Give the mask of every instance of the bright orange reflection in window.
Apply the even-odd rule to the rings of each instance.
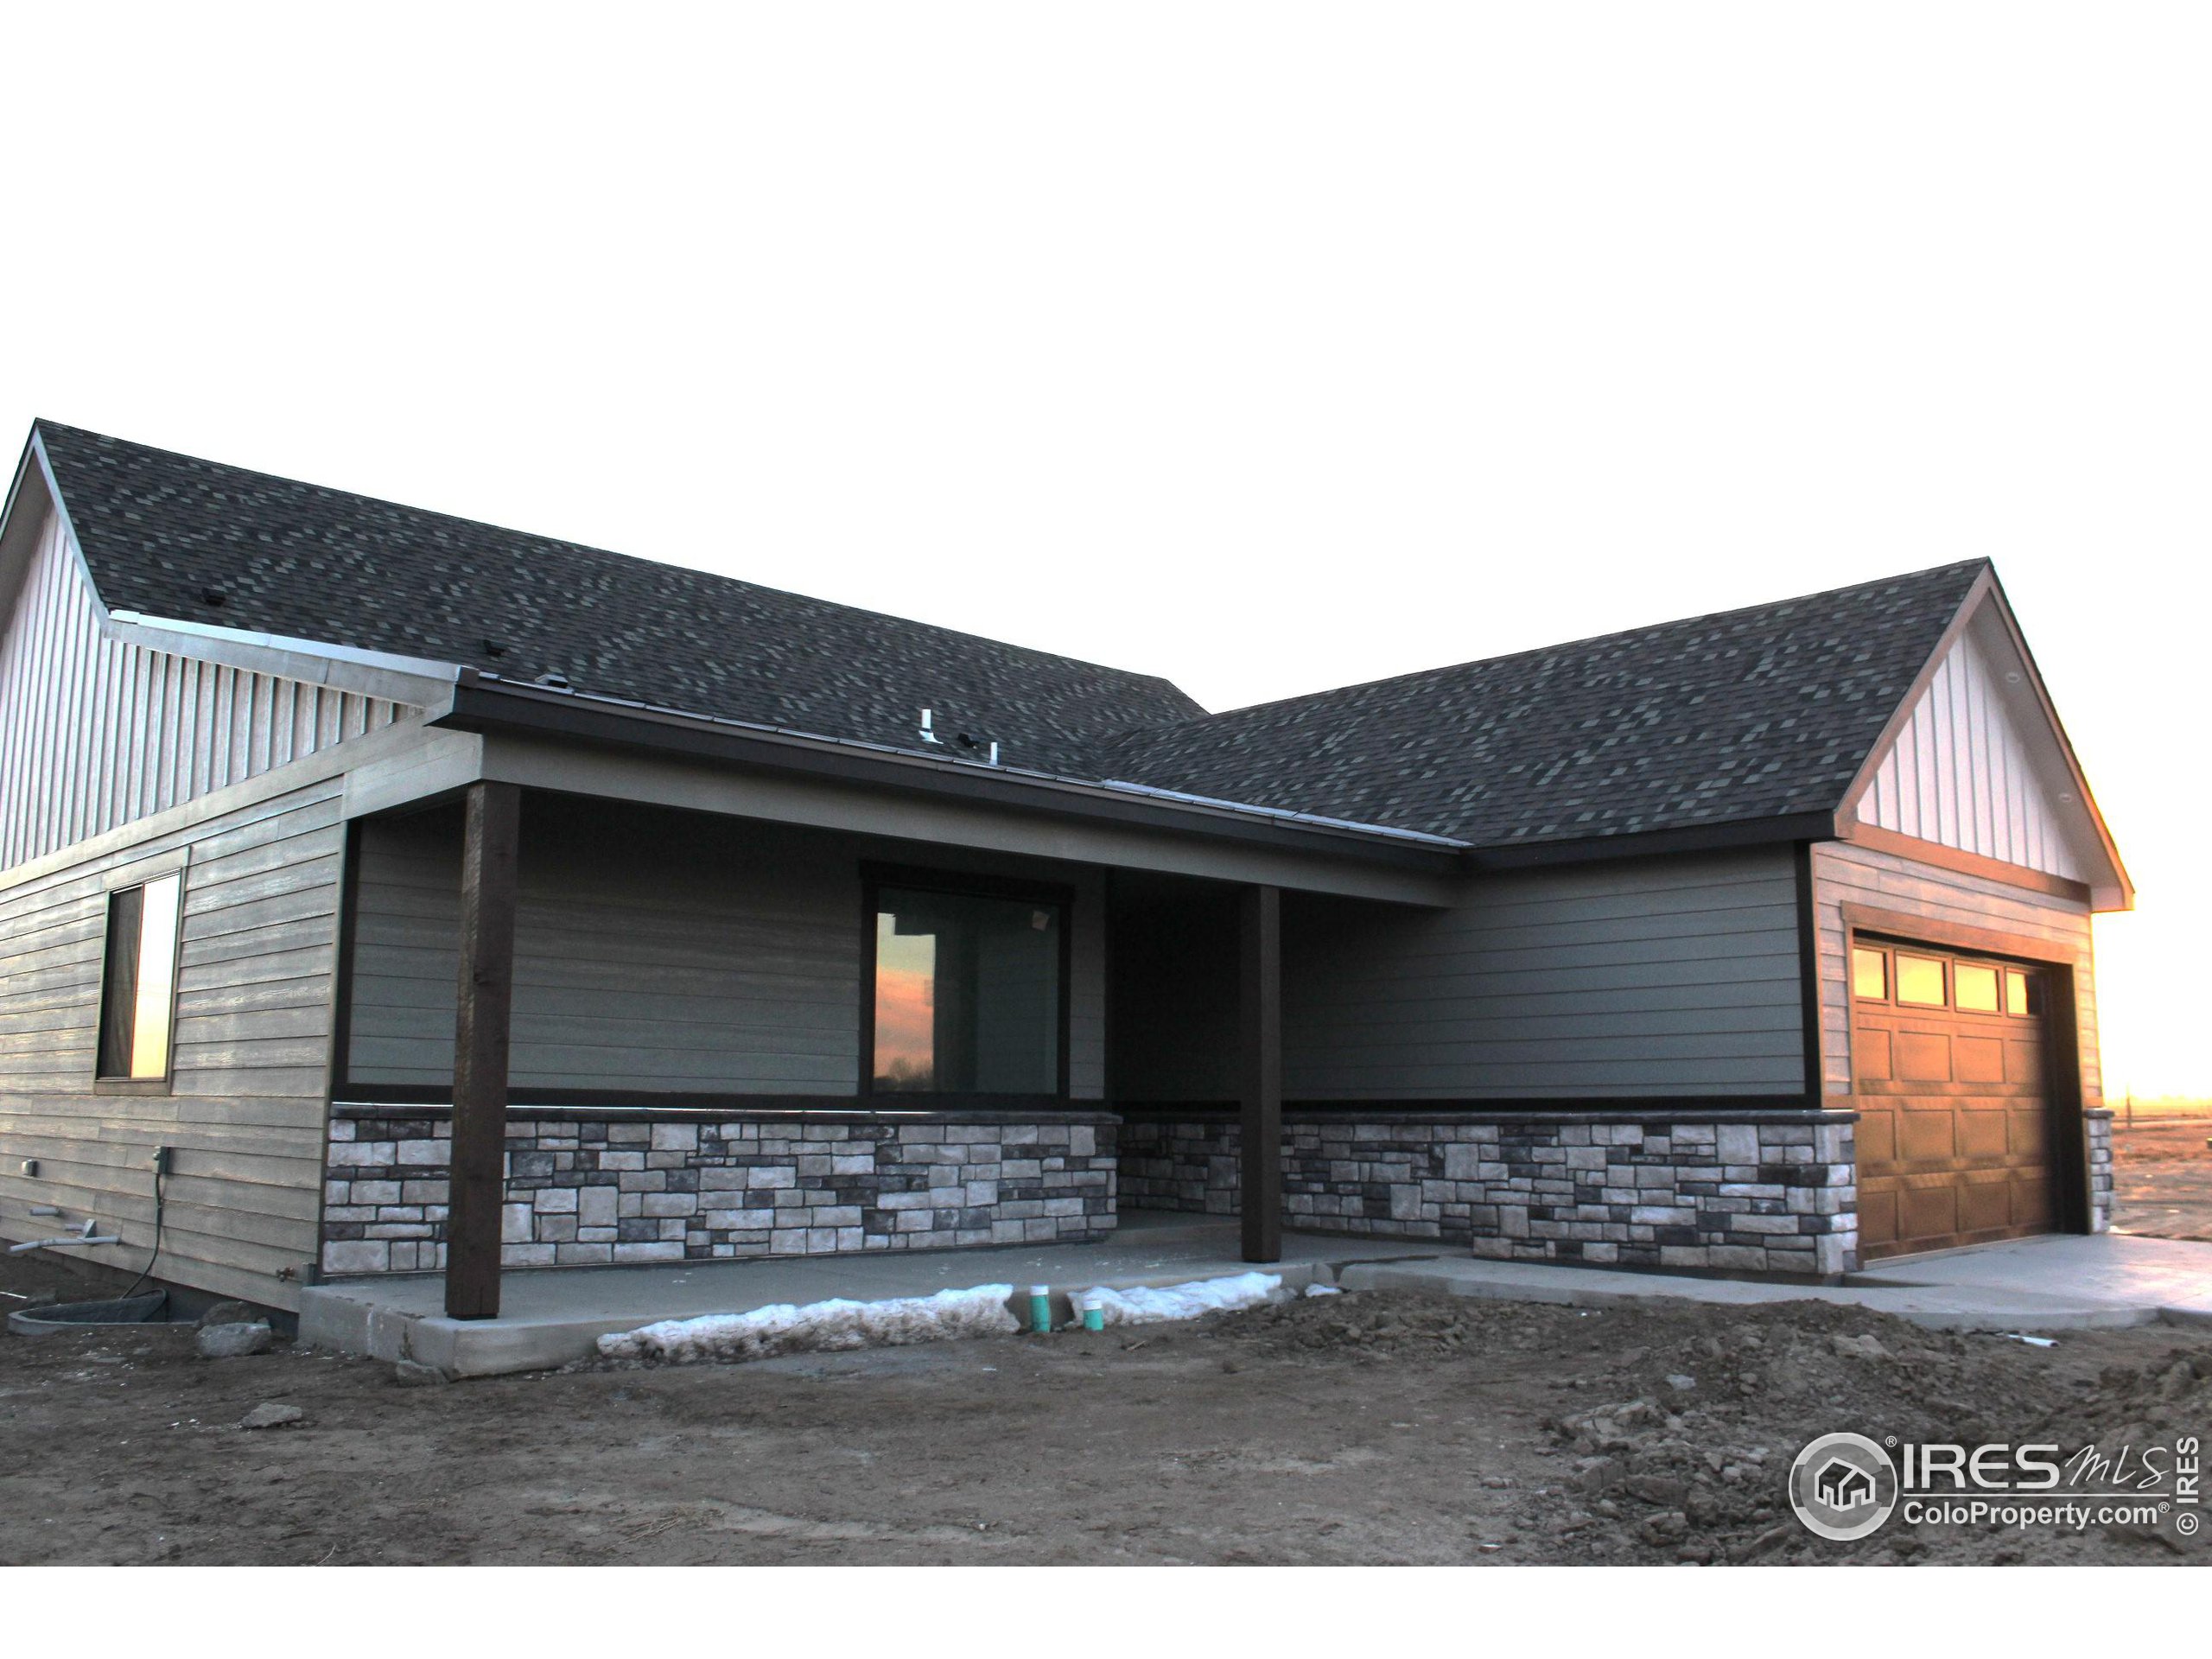
[[[172,874],[144,884],[130,1075],[135,1078],[161,1077],[168,1071],[181,899],[181,876]]]
[[[879,1086],[904,1090],[928,1090],[934,1083],[934,998],[937,938],[931,933],[899,935],[893,914],[878,914],[874,1072]]]

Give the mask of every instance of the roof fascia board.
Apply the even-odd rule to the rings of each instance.
[[[555,691],[492,681],[463,670],[446,708],[431,713],[431,724],[464,730],[512,730],[650,750],[846,782],[895,788],[1019,810],[1220,837],[1284,849],[1323,853],[1437,876],[1463,872],[1462,855],[1456,848],[1152,798],[1072,781],[721,723],[669,711],[589,702]]]
[[[63,531],[64,543],[93,602],[98,624],[104,635],[124,643],[418,707],[436,701],[460,671],[454,664],[182,620],[152,617],[129,611],[111,611],[93,577],[35,424],[10,494],[5,524],[13,525],[15,504],[33,461]]]
[[[1465,855],[1477,872],[1515,870],[1643,857],[1731,850],[1834,838],[1834,815],[1822,810],[1770,818],[1742,820],[1644,832],[1478,847]]]
[[[2107,880],[2090,882],[2094,908],[2101,911],[2133,909],[2133,887],[2035,660],[1993,568],[1985,568],[1974,581],[1924,664],[1870,750],[1835,810],[1833,828],[1826,838],[1853,840],[1861,799],[1872,786],[1882,762],[1911,718],[1940,667],[1986,605],[1997,620],[2024,666],[2027,682],[2057,747],[2107,868]]]
[[[47,512],[56,515],[67,528],[67,518],[35,424],[10,482],[4,508],[0,508],[0,626],[10,614],[37,554],[38,538]]]
[[[397,702],[423,706],[440,702],[459,672],[458,665],[181,620],[149,617],[130,611],[102,612],[102,632],[119,641]]]
[[[1994,570],[1986,565],[1971,584],[1919,670],[1863,758],[1861,764],[1835,808],[1828,838],[1843,838],[1848,825],[1854,822],[1860,799],[1872,785],[1883,760],[1899,738],[1954,645],[1963,634],[1980,601],[1995,588]]]
[[[2028,683],[2053,735],[2108,869],[2109,880],[2090,883],[2098,910],[2123,910],[2133,908],[2134,889],[2113,837],[2032,652],[2001,585],[1992,574],[1991,588],[1992,611],[2022,662]]]

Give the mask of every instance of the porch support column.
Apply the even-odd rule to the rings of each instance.
[[[519,789],[513,784],[479,781],[467,786],[461,885],[461,917],[445,1307],[448,1317],[469,1319],[496,1318],[499,1313],[503,1170],[508,1099],[511,1014],[517,892]]]
[[[1271,1263],[1281,1258],[1281,1046],[1280,889],[1269,885],[1244,888],[1240,899],[1240,1212],[1243,1260]]]

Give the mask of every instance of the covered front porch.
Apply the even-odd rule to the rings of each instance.
[[[1056,1325],[1071,1320],[1071,1296],[1086,1290],[1183,1284],[1246,1272],[1236,1221],[1139,1210],[1124,1215],[1119,1228],[1098,1240],[1077,1243],[710,1261],[643,1268],[587,1268],[508,1275],[499,1315],[493,1320],[455,1317],[445,1310],[443,1280],[433,1274],[355,1279],[310,1288],[303,1299],[300,1338],[309,1344],[393,1361],[407,1358],[458,1377],[555,1368],[591,1356],[598,1338],[659,1321],[838,1299],[863,1302],[915,1297],[994,1282],[1013,1286],[1015,1316],[1027,1323],[1031,1287],[1050,1287]],[[1266,1270],[1293,1293],[1315,1284],[1331,1286],[1352,1264],[1402,1259],[1404,1244],[1290,1231]]]
[[[481,775],[397,803],[364,787],[350,834],[322,1236],[322,1276],[435,1275],[447,1318],[499,1317],[505,1271],[963,1252],[956,1276],[974,1282],[977,1251],[1100,1243],[1124,1224],[1113,1070],[1148,1033],[1118,1029],[1116,951],[1158,950],[1156,915],[1205,915],[1228,974],[1224,1059],[1239,1129],[1235,1259],[1281,1260],[1281,899],[1287,885],[1394,907],[1440,901],[1442,863],[1251,842],[1242,845],[1128,824],[1085,827],[973,810],[950,818],[855,791],[817,795],[769,817],[754,795],[716,798],[717,777],[680,773],[657,800],[632,772],[603,794],[589,764],[481,741],[466,762]],[[1124,903],[1116,883],[1139,883],[1145,904]]]

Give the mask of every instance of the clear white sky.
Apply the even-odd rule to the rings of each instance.
[[[512,8],[11,7],[0,124],[13,164],[1,264],[0,431],[20,435],[34,416],[1167,674],[1216,709],[1985,554],[1996,559],[2141,889],[2141,912],[2099,925],[2111,1088],[2212,1094],[2204,631],[2212,421],[2212,35],[2201,5],[1211,5]]]

